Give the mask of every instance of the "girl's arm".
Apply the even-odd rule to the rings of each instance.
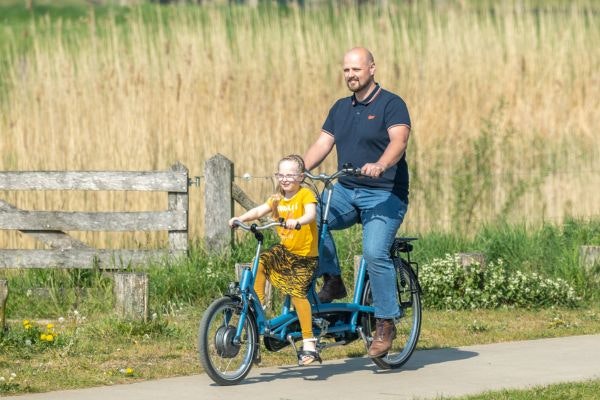
[[[233,221],[237,220],[241,222],[245,222],[255,220],[268,214],[272,211],[270,206],[266,203],[263,204],[249,210],[243,214],[237,217],[234,217],[229,220],[229,226],[232,227],[233,225]]]

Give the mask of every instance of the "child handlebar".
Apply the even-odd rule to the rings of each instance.
[[[285,219],[281,218],[279,220],[267,223],[262,225],[258,225],[255,223],[248,225],[238,220],[233,220],[233,229],[238,227],[246,231],[255,232],[267,229],[274,227],[285,227]],[[301,229],[301,225],[299,223],[293,228],[297,230]]]

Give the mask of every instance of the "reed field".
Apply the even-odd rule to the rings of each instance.
[[[345,50],[360,45],[373,50],[377,67],[376,79],[385,88],[399,94],[407,102],[413,125],[407,154],[411,175],[410,207],[402,231],[417,233],[433,231],[475,232],[483,223],[514,222],[533,224],[562,221],[570,217],[595,219],[600,212],[600,5],[587,1],[538,3],[520,2],[399,2],[390,0],[385,8],[344,4],[300,8],[144,5],[122,11],[96,13],[92,7],[80,17],[35,17],[15,25],[5,18],[0,29],[0,171],[55,170],[166,170],[178,160],[189,168],[190,176],[201,176],[200,187],[190,187],[190,221],[192,239],[203,236],[203,170],[205,161],[219,152],[235,163],[235,181],[257,202],[273,191],[272,174],[278,159],[289,153],[303,153],[316,137],[332,103],[349,93],[342,78],[341,60]],[[0,198],[22,209],[46,210],[127,211],[167,209],[166,194],[102,193],[2,192]],[[163,244],[167,234],[73,233],[101,248],[127,243],[146,247]],[[28,248],[36,245],[14,232],[0,232],[0,248]],[[334,154],[320,167],[325,171],[334,171]]]

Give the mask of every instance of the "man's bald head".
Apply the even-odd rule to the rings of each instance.
[[[374,58],[371,52],[367,49],[363,47],[355,47],[347,52],[344,56],[344,61],[347,57],[360,60],[366,65],[374,64]]]

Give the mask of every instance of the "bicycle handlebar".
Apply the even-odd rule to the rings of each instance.
[[[316,175],[313,174],[308,171],[304,172],[306,176],[314,180],[325,182],[329,182],[336,179],[340,176],[363,176],[360,168],[355,168],[350,164],[346,164],[339,170],[330,175],[323,173]]]
[[[247,225],[242,222],[238,220],[233,220],[233,228],[238,227],[246,231],[255,232],[267,229],[274,227],[285,227],[285,219],[281,218],[280,217],[279,221],[275,221],[267,223],[263,225],[258,225],[254,223],[250,225]],[[302,227],[298,223],[294,229],[298,230]]]

